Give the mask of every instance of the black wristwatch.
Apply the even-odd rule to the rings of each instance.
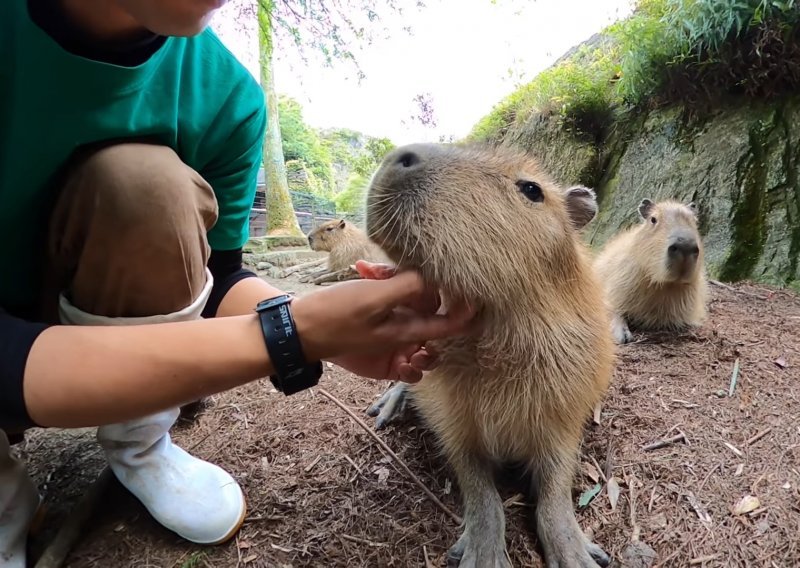
[[[293,298],[289,295],[283,295],[259,302],[255,309],[259,316],[267,350],[276,372],[269,377],[275,388],[287,396],[317,385],[323,371],[321,360],[310,364],[306,361],[289,305]]]

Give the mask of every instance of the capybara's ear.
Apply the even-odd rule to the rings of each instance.
[[[696,215],[697,211],[697,207],[695,202],[694,201],[687,203],[687,207]]]
[[[341,220],[340,221],[338,226],[340,229],[344,229],[346,224],[345,220],[343,219]]]
[[[654,206],[654,202],[649,199],[645,198],[640,203],[638,207],[638,211],[641,217],[645,219],[649,216]]]
[[[586,226],[596,215],[598,211],[598,207],[595,192],[591,189],[581,185],[576,185],[567,189],[565,193],[565,201],[569,217],[574,229],[579,230]]]

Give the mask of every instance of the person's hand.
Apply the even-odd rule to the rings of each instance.
[[[337,358],[333,362],[357,375],[381,379],[397,379],[412,384],[421,380],[424,371],[433,369],[437,363],[437,354],[430,346],[423,343],[419,343],[401,347],[393,351],[362,355],[347,355]],[[355,267],[360,276],[365,279],[383,280],[393,277],[397,271],[396,267],[386,264],[374,263],[361,260],[356,263]],[[437,290],[427,290],[423,296],[413,301],[407,306],[420,313],[435,314],[440,307],[440,298]]]
[[[356,268],[368,278],[338,284],[293,300],[292,309],[304,350],[309,360],[325,359],[363,376],[382,379],[399,379],[413,382],[421,377],[421,371],[431,366],[435,356],[422,347],[427,341],[465,333],[473,313],[465,306],[455,306],[446,314],[436,313],[438,306],[438,292],[425,287],[418,273],[411,271],[395,273],[390,267],[359,262]]]

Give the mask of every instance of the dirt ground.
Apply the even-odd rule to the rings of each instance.
[[[622,566],[788,567],[800,565],[800,296],[744,284],[732,288],[713,286],[709,320],[701,330],[680,336],[638,335],[635,343],[622,347],[613,384],[596,423],[587,424],[581,471],[575,478],[575,505],[579,524]],[[211,548],[193,546],[157,525],[137,502],[116,484],[65,565],[72,568],[360,566],[443,567],[445,552],[458,536],[458,527],[348,415],[316,390],[285,398],[265,380],[213,398],[194,423],[181,425],[173,431],[175,441],[196,455],[226,467],[242,485],[250,505],[246,523],[235,541]],[[50,507],[44,529],[31,540],[33,559],[104,464],[91,431],[35,430],[20,447]],[[446,506],[460,515],[459,490],[446,464],[435,454],[431,435],[410,422],[378,432],[380,436]],[[507,541],[513,566],[541,566],[523,504],[512,487],[501,487],[507,513]],[[320,384],[373,426],[363,412],[387,385],[358,378],[336,367],[328,368]],[[302,294],[310,287],[287,279],[274,283]],[[578,499],[598,482],[602,488],[584,508]],[[644,446],[677,436],[681,439],[654,450]],[[648,562],[633,552],[654,549],[657,558]],[[747,513],[735,509],[747,496],[751,504]],[[739,369],[732,397],[729,392],[737,360]]]

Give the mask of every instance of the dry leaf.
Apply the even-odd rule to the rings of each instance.
[[[381,483],[385,483],[389,476],[390,472],[388,468],[384,467],[378,468],[372,471],[378,476],[378,481]]]
[[[745,514],[750,512],[760,507],[760,502],[758,498],[750,495],[746,495],[735,505],[734,510],[734,514],[739,515]]]
[[[649,523],[651,527],[656,528],[665,528],[667,525],[667,519],[665,513],[662,512],[657,514],[650,517]]]
[[[583,473],[595,483],[599,482],[600,475],[597,469],[591,464],[587,462],[583,462],[581,465],[581,469]]]
[[[782,357],[777,358],[774,362],[779,368],[784,369],[788,366],[786,360]]]
[[[608,481],[606,486],[607,492],[609,499],[611,505],[612,511],[616,509],[616,507],[620,493],[620,488],[618,483],[615,478],[611,476]]]
[[[245,540],[242,540],[238,542],[238,548],[241,549],[246,549],[251,547],[251,543]]]
[[[743,473],[744,465],[745,464],[739,464],[736,469],[734,474],[735,476],[739,476]]]

